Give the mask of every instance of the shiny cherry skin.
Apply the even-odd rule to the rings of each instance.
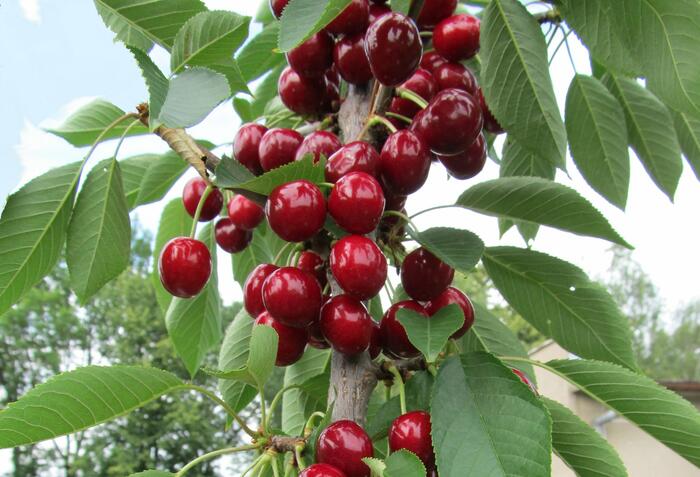
[[[463,336],[472,326],[475,318],[474,309],[468,297],[462,292],[456,288],[450,286],[437,297],[426,304],[425,308],[428,314],[431,316],[444,307],[451,304],[457,304],[461,309],[465,318],[464,325],[451,336],[452,339],[457,339]]]
[[[525,374],[521,371],[515,368],[511,368],[511,371],[518,376],[521,381],[528,386],[535,395],[539,395],[539,394],[536,387]]]
[[[401,282],[404,289],[409,296],[415,300],[420,301],[428,301],[434,299],[444,291],[452,282],[454,275],[454,269],[442,261],[425,248],[420,247],[406,256],[401,266]]]
[[[278,81],[278,90],[282,103],[290,110],[302,116],[319,114],[323,109],[326,91],[325,78],[305,78],[301,76],[289,66],[282,73]]]
[[[325,168],[325,176],[326,180],[332,183],[336,182],[343,176],[351,172],[364,172],[375,177],[378,175],[379,154],[371,144],[363,141],[354,141],[345,145],[330,157]]]
[[[261,314],[265,309],[262,293],[262,288],[265,281],[278,267],[272,264],[260,264],[249,274],[244,283],[243,290],[244,306],[249,315],[254,318]]]
[[[278,333],[278,345],[275,365],[281,367],[290,365],[298,361],[303,355],[307,342],[307,333],[306,329],[289,327],[281,323],[275,319],[267,312],[262,312],[255,320],[255,325],[271,326]]]
[[[225,251],[233,254],[243,251],[251,241],[253,237],[253,232],[239,227],[229,218],[220,218],[215,225],[215,239],[218,245]]]
[[[418,26],[422,29],[431,29],[443,20],[451,16],[455,11],[457,4],[457,0],[425,0],[425,1],[417,19]]]
[[[342,147],[342,143],[336,135],[331,132],[322,130],[320,131],[315,131],[305,137],[297,151],[295,159],[298,161],[303,159],[305,155],[309,154],[313,155],[314,162],[318,162],[322,154],[327,159]]]
[[[334,48],[333,53],[334,64],[342,78],[349,83],[358,85],[367,83],[373,77],[367,57],[365,53],[365,37],[364,33],[357,33],[357,34],[345,36],[337,42]]]
[[[324,75],[326,71],[332,66],[334,42],[332,35],[323,30],[314,35],[303,43],[290,51],[287,55],[287,60],[291,68],[301,76],[307,78],[318,78]]]
[[[285,325],[297,328],[305,328],[317,317],[321,307],[322,294],[320,285],[314,276],[296,267],[282,267],[272,273],[265,281],[262,288],[263,301],[266,309],[276,320]]]
[[[350,4],[326,27],[326,31],[336,35],[350,35],[365,31],[369,22],[369,4],[368,0],[352,0]]]
[[[426,101],[430,101],[438,91],[437,84],[432,74],[427,70],[420,68],[405,82],[398,87],[410,90]],[[409,100],[401,98],[393,98],[391,105],[392,108],[397,109],[397,113],[408,117],[413,118],[417,112],[421,110],[420,106]]]
[[[368,234],[376,228],[384,212],[385,198],[379,182],[369,174],[362,172],[352,172],[338,180],[330,193],[328,201],[328,211],[338,225],[346,231],[353,234]]]
[[[207,187],[206,183],[200,176],[189,180],[183,189],[182,198],[185,209],[191,217],[194,217],[199,203],[202,196]],[[200,214],[199,221],[204,222],[212,220],[221,212],[223,204],[223,196],[218,189],[213,189],[205,200]]]
[[[437,52],[449,61],[457,62],[471,58],[479,51],[480,24],[480,20],[476,17],[466,14],[459,14],[447,18],[441,21],[435,28],[433,34],[433,44]]]
[[[398,321],[397,312],[401,309],[408,309],[417,313],[429,320],[429,315],[420,303],[412,300],[406,300],[395,303],[387,309],[380,324],[380,332],[383,348],[386,354],[395,358],[406,359],[419,356],[420,352],[409,340],[405,329],[402,324]]]
[[[233,150],[233,155],[235,159],[246,167],[255,175],[260,175],[263,171],[260,161],[258,150],[261,139],[268,129],[262,125],[254,123],[249,123],[241,126],[238,131],[234,139]]]
[[[309,250],[301,252],[297,262],[297,268],[298,268],[314,276],[322,287],[326,284],[327,280],[324,260],[315,252]]]
[[[290,0],[270,0],[270,8],[274,16],[279,19],[282,15],[284,8],[286,7]]]
[[[346,474],[341,471],[335,467],[327,464],[313,464],[302,471],[299,475],[299,477],[347,477]]]
[[[401,130],[389,136],[382,149],[380,156],[379,166],[382,182],[392,193],[402,195],[412,194],[421,188],[426,181],[428,176],[431,162],[429,152],[424,142],[419,136],[408,130]]]
[[[261,139],[259,147],[259,155],[261,166],[264,171],[268,171],[294,161],[297,149],[303,141],[303,136],[294,130],[281,128],[274,128],[267,131]]]
[[[377,295],[385,283],[387,275],[387,260],[377,245],[369,238],[359,235],[348,235],[337,241],[333,246],[330,253],[330,267],[333,275],[341,288],[347,293],[361,300],[367,300]]]
[[[382,16],[391,12],[391,8],[383,4],[371,4],[369,12],[369,23],[371,24],[373,23]]]
[[[432,73],[440,66],[447,63],[448,61],[438,53],[435,50],[424,53],[420,63],[420,67]]]
[[[262,207],[255,202],[239,194],[233,197],[229,202],[228,207],[228,215],[232,222],[239,228],[245,230],[253,230],[264,220],[264,211]]]
[[[459,63],[446,63],[436,68],[433,75],[440,91],[452,88],[459,89],[465,91],[473,96],[477,93],[478,87],[477,81],[472,72],[466,67]]]
[[[493,134],[501,134],[505,132],[505,131],[494,116],[490,109],[489,109],[484,97],[483,91],[480,87],[476,95],[479,102],[480,107],[482,111],[483,117],[483,129]]]
[[[326,206],[325,199],[320,189],[314,184],[304,179],[277,186],[268,197],[265,210],[270,227],[280,237],[289,242],[301,242],[309,239],[321,230],[325,222],[326,212]]]
[[[365,38],[365,49],[372,73],[379,82],[386,86],[396,86],[409,79],[419,66],[422,53],[422,44],[418,29],[412,19],[396,12],[392,12],[382,16],[368,28]]]
[[[463,180],[471,178],[477,175],[485,166],[487,155],[487,148],[485,138],[483,134],[479,134],[474,142],[462,153],[450,156],[445,156],[437,155],[438,160],[443,164],[450,175],[456,179]]]
[[[210,252],[204,243],[195,239],[184,237],[177,237],[167,242],[163,248],[159,258],[159,271],[161,283],[170,294],[182,298],[190,298],[201,292],[210,277],[212,267]]]
[[[340,76],[332,70],[330,68],[324,76],[325,84],[325,89],[324,100],[322,108],[322,112],[338,112],[340,105],[340,85],[339,87]],[[333,78],[334,76],[338,77],[337,81]]]
[[[402,415],[395,419],[390,428],[388,438],[390,451],[395,452],[402,449],[408,450],[417,456],[423,463],[427,469],[432,469],[435,465],[435,456],[432,443],[430,415],[424,411],[413,411]]]
[[[333,423],[320,433],[317,443],[316,452],[317,462],[331,465],[345,473],[347,477],[369,477],[371,471],[361,459],[367,457],[374,457],[372,441],[362,427],[350,420],[341,420]]]
[[[379,323],[372,319],[372,331],[370,341],[369,349],[368,349],[370,357],[373,360],[377,358],[381,352],[382,344],[380,327]]]
[[[324,336],[334,350],[349,356],[356,355],[364,351],[369,347],[372,335],[372,319],[363,304],[355,298],[349,295],[344,294],[335,296],[326,302],[321,309],[320,320],[321,330]]]

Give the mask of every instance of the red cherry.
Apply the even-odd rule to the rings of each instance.
[[[166,290],[172,295],[182,298],[190,298],[200,293],[206,284],[211,274],[211,255],[206,245],[201,241],[185,237],[177,237],[167,242],[163,248],[159,258],[159,269],[161,282]]]
[[[339,110],[340,104],[340,96],[339,75],[332,70],[329,69],[327,75],[324,76],[325,88],[324,99],[322,107],[322,112],[335,112]],[[332,76],[337,76],[338,80],[333,79]]]
[[[270,8],[274,16],[279,19],[282,15],[284,9],[289,2],[289,0],[270,0]]]
[[[364,172],[376,177],[378,168],[379,159],[379,155],[374,147],[367,142],[359,141],[347,143],[329,158],[325,170],[325,177],[327,181],[334,183],[338,181],[341,177],[351,172]]]
[[[312,79],[303,77],[290,67],[287,67],[282,73],[278,82],[278,91],[283,104],[292,111],[300,115],[314,115],[320,113],[323,109],[326,91],[325,78],[316,78]]]
[[[440,66],[447,63],[448,61],[438,53],[435,51],[429,51],[424,54],[421,60],[420,67],[432,73]]]
[[[461,14],[452,16],[441,21],[435,28],[433,34],[433,43],[436,51],[445,58],[450,61],[456,62],[473,57],[479,51],[480,21],[477,17],[466,14]]]
[[[236,226],[234,222],[229,218],[223,218],[218,220],[215,227],[215,238],[218,245],[225,251],[229,253],[238,253],[245,249],[253,238],[253,232]]]
[[[395,452],[402,449],[408,450],[417,456],[423,463],[427,469],[433,468],[435,464],[435,456],[432,444],[430,415],[424,411],[413,411],[402,415],[395,419],[390,428],[388,438],[390,451]]]
[[[346,474],[334,467],[330,465],[324,464],[313,464],[302,471],[299,475],[299,477],[346,477]]]
[[[321,329],[324,336],[334,350],[347,355],[355,355],[364,351],[369,347],[372,334],[372,319],[363,304],[358,300],[348,295],[338,295],[327,301],[321,309],[320,320]]]
[[[314,162],[318,162],[322,154],[327,159],[338,150],[342,147],[342,144],[336,135],[327,131],[315,131],[308,135],[303,141],[297,151],[295,159],[298,161],[303,159],[306,154],[312,154],[314,158]]]
[[[371,327],[372,325],[372,331],[370,340],[369,351],[370,359],[374,360],[378,357],[381,351],[382,342],[381,337],[380,327],[379,323],[372,319]]]
[[[262,288],[263,301],[266,309],[276,320],[285,325],[297,328],[305,328],[317,317],[321,307],[321,288],[314,276],[295,267],[282,267],[272,273],[265,281]]]
[[[184,206],[190,216],[194,217],[201,198],[208,184],[202,178],[196,177],[189,180],[183,189],[182,197]],[[218,189],[213,189],[208,196],[204,203],[200,214],[199,221],[204,222],[209,221],[218,216],[222,209],[223,203],[223,196]]]
[[[251,317],[255,318],[261,313],[265,311],[262,294],[263,283],[278,267],[272,264],[260,264],[249,274],[245,281],[243,289],[244,305],[246,310]]]
[[[407,196],[403,195],[398,195],[385,192],[385,200],[386,198],[385,210],[400,211],[404,209],[407,201]]]
[[[320,324],[320,316],[308,325],[307,329],[308,335],[308,344],[313,347],[319,349],[326,349],[330,348],[330,345],[325,338],[322,332]]]
[[[443,20],[453,14],[457,5],[457,0],[425,0],[425,1],[417,19],[418,26],[422,29],[431,29]]]
[[[479,88],[476,96],[477,96],[481,110],[482,110],[484,125],[483,123],[483,128],[487,131],[493,134],[501,134],[505,132],[505,131],[494,116],[486,103],[483,93],[483,89]]]
[[[435,298],[447,288],[452,282],[454,275],[454,269],[442,261],[425,248],[420,247],[407,255],[401,266],[401,281],[404,289],[409,296],[415,300],[420,301],[428,301]]]
[[[391,8],[385,5],[381,4],[375,4],[370,5],[369,16],[369,24],[373,23],[382,16],[391,12]]]
[[[333,245],[330,255],[330,267],[333,275],[342,289],[347,293],[352,295],[361,300],[367,300],[377,295],[386,281],[387,273],[387,263],[385,257],[377,245],[371,239],[358,235],[349,235],[340,239]]]
[[[320,433],[317,443],[316,452],[317,462],[331,465],[339,469],[349,477],[369,477],[371,471],[361,459],[367,457],[374,457],[372,441],[362,427],[350,420],[341,420],[333,423]]]
[[[425,307],[427,313],[431,316],[444,307],[451,304],[458,304],[464,314],[465,320],[463,326],[450,337],[453,339],[457,339],[463,336],[471,327],[474,321],[474,309],[468,297],[463,292],[453,287],[449,287],[436,298],[427,303]]]
[[[430,101],[438,91],[437,84],[431,73],[427,70],[420,68],[405,82],[399,86],[401,88],[408,89],[416,94],[426,101]],[[410,118],[413,118],[417,112],[421,110],[420,106],[409,100],[401,98],[393,98],[390,109],[396,109],[396,113],[401,114]]]
[[[268,312],[263,312],[255,319],[255,325],[263,325],[272,327],[278,333],[278,346],[275,365],[281,367],[290,365],[298,361],[303,355],[307,342],[307,334],[306,329],[295,328],[287,326],[274,319]]]
[[[429,153],[424,142],[415,134],[408,130],[401,130],[389,136],[382,149],[379,165],[382,181],[393,194],[407,195],[415,192],[421,188],[427,179],[431,161]]]
[[[253,230],[261,223],[264,218],[264,211],[262,207],[255,202],[239,194],[233,197],[229,202],[228,207],[228,215],[232,222],[239,228],[245,230]]]
[[[307,78],[318,78],[324,75],[327,69],[330,68],[333,62],[333,50],[334,44],[333,37],[327,32],[322,30],[314,35],[303,43],[290,51],[287,55],[287,60],[291,68],[301,76]]]
[[[365,30],[369,22],[369,5],[368,0],[352,0],[350,4],[326,27],[327,32],[337,35],[349,35],[361,32]]]
[[[412,300],[406,300],[395,303],[386,311],[380,324],[380,331],[384,352],[389,355],[398,358],[405,359],[419,356],[420,352],[409,340],[405,329],[401,323],[397,320],[397,312],[401,309],[408,309],[422,315],[429,320],[429,315],[420,303]]]
[[[414,117],[421,108],[412,101],[394,96],[391,100],[388,110],[389,112],[403,116],[410,119]],[[399,118],[389,117],[387,119],[392,123],[397,130],[401,130],[407,128],[409,124]]]
[[[266,204],[266,213],[270,227],[280,237],[289,242],[301,242],[309,239],[321,230],[325,222],[326,212],[325,199],[320,189],[314,184],[304,179],[277,186],[270,195]]]
[[[472,95],[476,94],[478,87],[476,79],[471,71],[466,67],[459,63],[445,63],[434,70],[433,74],[440,91],[447,89],[454,88],[462,90]]]
[[[352,172],[338,180],[331,192],[328,201],[328,211],[341,228],[350,233],[357,234],[368,234],[376,228],[383,214],[385,201],[381,187],[375,178],[365,172]]]
[[[262,125],[253,123],[249,123],[241,126],[234,139],[233,152],[234,158],[256,175],[260,175],[263,171],[260,161],[258,150],[261,139],[268,129]]]
[[[472,178],[478,174],[485,166],[487,154],[486,142],[483,134],[479,134],[474,142],[462,153],[450,156],[445,156],[437,155],[438,160],[443,164],[451,176],[461,180]]]
[[[274,128],[267,131],[261,139],[259,147],[259,156],[261,165],[264,171],[268,171],[294,161],[297,150],[303,140],[303,136],[297,132],[291,129]]]
[[[357,33],[357,34],[345,36],[336,43],[333,53],[334,63],[341,77],[350,84],[363,84],[368,82],[373,77],[367,57],[365,53],[365,37],[364,33]]]
[[[372,72],[377,80],[385,86],[396,86],[407,80],[415,72],[419,65],[422,53],[422,44],[418,29],[412,19],[396,12],[392,12],[382,16],[368,28],[365,38],[365,49]]]
[[[536,387],[525,374],[521,371],[515,368],[511,368],[511,371],[518,376],[521,381],[528,386],[535,395],[539,395],[539,394]]]
[[[325,285],[327,281],[325,266],[324,260],[316,253],[312,251],[304,251],[300,254],[296,267],[314,276],[318,281],[321,286]]]

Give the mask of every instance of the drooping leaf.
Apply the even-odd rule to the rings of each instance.
[[[292,0],[284,10],[280,21],[279,44],[280,51],[287,52],[309,38],[327,25],[350,4],[351,0]]]
[[[127,47],[135,59],[139,67],[147,88],[149,95],[148,106],[149,104],[149,126],[153,131],[161,123],[159,117],[168,92],[169,84],[168,80],[159,68],[145,52],[137,48]]]
[[[326,409],[327,392],[323,394],[310,393],[300,389],[291,389],[284,394],[282,404],[282,430],[289,435],[299,435],[302,431],[307,418],[313,412],[318,410],[322,411]],[[284,385],[305,383],[324,373],[329,376],[330,350],[319,350],[315,348],[308,348],[301,359],[287,368],[285,372]]]
[[[168,127],[176,128],[178,127],[185,128],[193,126],[200,122],[217,106],[228,98],[231,94],[227,78],[222,74],[206,68],[197,67],[186,70],[170,80],[165,99],[157,119]]]
[[[249,344],[252,333],[254,319],[242,308],[227,329],[219,352],[218,369],[235,369],[243,366],[248,362]],[[218,380],[218,387],[225,402],[238,412],[253,400],[257,394],[255,387],[240,381],[224,380]]]
[[[410,341],[423,355],[429,363],[434,363],[448,341],[451,335],[461,328],[464,323],[464,314],[458,305],[451,304],[442,308],[428,319],[424,316],[406,308],[400,309],[397,313],[397,319],[403,326]]]
[[[122,177],[124,192],[129,210],[133,210],[137,204],[137,199],[141,189],[141,184],[143,179],[153,162],[157,160],[159,156],[156,154],[143,154],[134,156],[119,161],[119,165],[122,173]]]
[[[470,231],[444,227],[434,227],[418,233],[411,229],[409,235],[421,245],[450,266],[459,271],[466,273],[470,272],[476,265],[479,261],[484,248],[484,243],[479,237]]]
[[[266,220],[262,222],[255,230],[253,234],[253,239],[245,250],[232,256],[232,260],[234,279],[242,286],[250,273],[258,264],[265,263],[273,263],[275,259],[283,248],[287,243],[276,235],[269,227]],[[286,251],[280,259],[280,263],[284,263],[290,252]]]
[[[426,468],[419,458],[414,454],[404,449],[402,449],[392,453],[386,457],[385,462],[386,468],[383,475],[386,477],[426,477]]]
[[[683,154],[693,170],[699,181],[700,179],[700,120],[683,113],[679,113],[671,110],[674,120],[675,127]]]
[[[259,34],[254,36],[248,43],[241,48],[236,57],[237,62],[244,78],[249,82],[258,78],[267,72],[284,62],[284,55],[276,51],[279,32],[279,22],[275,21],[266,26]]]
[[[168,152],[153,158],[152,163],[148,170],[143,176],[138,195],[136,201],[136,205],[143,205],[155,202],[161,200],[188,168],[188,163],[174,152]]]

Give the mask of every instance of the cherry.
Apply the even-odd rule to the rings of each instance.
[[[367,57],[365,53],[365,37],[364,33],[357,33],[357,34],[345,36],[336,43],[333,53],[334,63],[341,77],[350,84],[363,84],[368,82],[373,77]]]
[[[261,165],[264,171],[268,171],[294,161],[296,151],[303,140],[303,136],[294,130],[290,129],[275,128],[267,131],[261,139],[259,147],[259,156]]]
[[[378,357],[381,351],[381,336],[380,327],[379,323],[374,320],[371,321],[372,330],[369,347],[369,351],[370,359],[374,360]]]
[[[183,189],[182,197],[184,206],[189,215],[194,218],[200,200],[204,192],[207,187],[207,183],[200,177],[196,177],[189,180]],[[205,200],[199,216],[199,221],[204,222],[209,221],[216,217],[221,212],[223,204],[223,196],[218,189],[213,189]]]
[[[314,115],[320,113],[323,109],[326,92],[325,78],[305,78],[301,76],[289,66],[282,73],[278,82],[278,89],[281,101],[290,110],[300,115]]]
[[[391,12],[391,8],[383,4],[371,4],[369,12],[369,23],[371,24],[373,23],[382,16]]]
[[[284,9],[289,2],[289,0],[270,0],[270,8],[274,16],[279,19],[282,15]]]
[[[389,112],[403,116],[410,119],[413,118],[420,109],[415,103],[409,100],[398,97],[391,98],[391,101],[388,110]],[[405,121],[398,118],[390,117],[386,117],[394,126],[398,130],[405,129],[408,125]]]
[[[372,441],[362,427],[350,420],[341,420],[333,423],[320,433],[317,443],[316,452],[317,462],[331,465],[339,469],[349,477],[369,477],[371,471],[361,459],[367,457],[374,457]]]
[[[361,32],[365,30],[369,22],[369,4],[368,0],[352,0],[350,4],[326,27],[327,32],[337,35],[349,35]]]
[[[259,264],[248,276],[244,284],[243,289],[244,305],[247,312],[254,318],[266,310],[263,302],[262,291],[263,283],[278,267],[272,264]]]
[[[349,235],[337,241],[333,246],[330,253],[330,267],[333,275],[341,288],[347,293],[352,295],[361,300],[367,300],[377,295],[386,281],[387,273],[387,264],[386,259],[379,248],[371,239],[358,235]]]
[[[406,256],[401,266],[401,281],[404,289],[409,296],[415,300],[420,301],[428,301],[435,298],[447,288],[452,282],[454,275],[454,269],[442,261],[425,248],[420,247]]]
[[[164,287],[170,294],[182,298],[190,298],[198,294],[204,288],[211,274],[211,255],[206,245],[198,240],[185,237],[178,237],[172,239],[165,244],[159,258],[159,264],[160,280]]]
[[[312,251],[303,251],[300,255],[297,262],[297,268],[298,268],[314,276],[318,281],[321,286],[325,286],[327,280],[324,260],[316,253]]]
[[[407,80],[415,72],[419,65],[422,53],[422,44],[418,29],[411,19],[397,12],[392,12],[382,16],[368,28],[365,38],[365,49],[372,72],[377,80],[385,86],[396,86]]]
[[[346,477],[346,474],[334,467],[330,465],[324,464],[313,464],[302,471],[299,475],[299,477]]]
[[[407,196],[403,195],[398,195],[385,192],[385,200],[386,198],[385,210],[389,210],[398,211],[404,210],[407,200]]]
[[[255,325],[263,325],[272,327],[278,333],[278,345],[275,365],[281,367],[290,365],[298,361],[303,355],[307,342],[307,329],[295,328],[284,325],[274,318],[267,312],[262,312],[255,320]]]
[[[314,35],[303,43],[290,51],[287,55],[287,60],[291,68],[301,76],[307,78],[318,78],[324,75],[326,70],[330,68],[333,62],[333,55],[334,41],[332,36],[327,32],[322,30]]]
[[[431,73],[427,70],[420,68],[406,81],[399,87],[412,91],[426,101],[430,101],[434,96],[438,89],[437,84]],[[422,109],[412,101],[401,98],[394,98],[389,109],[399,114],[412,118]]]
[[[424,53],[420,63],[420,67],[432,73],[440,66],[447,63],[448,61],[438,53],[435,51],[431,51]]]
[[[249,123],[241,126],[234,139],[233,150],[233,155],[235,159],[246,167],[255,175],[260,175],[263,171],[260,161],[258,150],[261,139],[268,129],[262,125],[254,123]]]
[[[458,304],[464,315],[465,320],[463,326],[450,337],[453,339],[457,339],[463,336],[471,327],[474,321],[474,309],[468,297],[462,292],[456,288],[450,286],[437,297],[426,304],[425,308],[428,314],[431,316],[444,307],[451,304]]]
[[[320,310],[322,297],[320,285],[313,275],[294,267],[282,267],[272,273],[265,281],[262,288],[263,301],[266,309],[276,320],[285,325],[297,328],[304,328],[316,318]]]
[[[351,296],[343,294],[335,296],[326,302],[321,309],[320,322],[322,333],[333,349],[341,353],[352,356],[364,351],[369,347],[372,335],[372,319],[362,303]]]
[[[338,111],[340,104],[340,88],[339,84],[340,78],[339,74],[329,69],[327,73],[324,77],[325,85],[324,101],[321,109],[325,112],[334,112]],[[338,79],[333,78],[335,75]]]
[[[433,44],[437,52],[449,61],[457,62],[463,60],[473,57],[479,50],[480,20],[476,17],[466,14],[461,14],[452,16],[441,21],[435,28],[433,34]]]
[[[347,144],[340,149],[329,158],[325,168],[325,177],[327,181],[334,183],[338,181],[342,176],[351,172],[365,172],[376,177],[379,160],[379,155],[374,147],[367,142],[359,141],[355,141]]]
[[[423,463],[428,470],[435,466],[435,456],[432,444],[430,415],[424,411],[413,411],[402,415],[395,419],[390,428],[388,438],[390,451],[395,452],[402,449],[408,450],[417,456]]]
[[[483,128],[487,131],[493,134],[501,134],[505,132],[505,131],[494,116],[486,103],[483,93],[483,89],[479,88],[476,95],[483,115]]]
[[[238,253],[245,249],[251,241],[253,237],[253,232],[239,227],[229,218],[223,218],[218,220],[215,226],[215,238],[218,245],[225,251],[229,253]]]
[[[320,320],[317,318],[309,324],[307,328],[308,336],[308,344],[313,347],[319,349],[327,349],[331,347],[325,338],[321,329]]]
[[[323,228],[326,215],[326,206],[324,197],[320,189],[314,184],[306,180],[298,180],[276,187],[269,196],[266,205],[266,214],[270,226],[277,235],[288,242],[301,242],[309,239]]]
[[[417,24],[422,29],[431,29],[443,20],[453,14],[457,5],[457,0],[425,0],[422,8],[417,18]]]
[[[395,303],[386,311],[380,324],[380,331],[384,352],[389,355],[398,358],[405,359],[419,356],[420,352],[409,340],[405,329],[401,323],[397,320],[397,312],[401,309],[408,309],[422,315],[427,319],[430,317],[421,304],[412,300],[406,300]]]
[[[459,154],[450,156],[445,156],[437,155],[438,159],[445,167],[451,176],[461,180],[471,178],[477,175],[485,166],[487,154],[486,142],[483,133],[480,133],[472,144],[463,152]]]
[[[447,89],[454,88],[462,90],[474,96],[476,94],[478,87],[476,79],[471,71],[466,67],[459,63],[445,63],[434,70],[433,75],[440,91]]]
[[[528,386],[535,395],[539,395],[535,385],[530,380],[523,372],[515,368],[511,368],[511,371],[518,376],[521,381]]]
[[[421,188],[427,179],[431,161],[429,153],[424,142],[415,134],[408,130],[401,130],[389,136],[382,149],[380,156],[379,167],[383,183],[393,194],[407,195],[415,192]]]
[[[232,222],[239,228],[245,230],[253,230],[264,220],[264,211],[262,207],[255,202],[239,194],[233,197],[229,202],[228,207],[228,215]]]
[[[338,180],[330,193],[328,201],[328,211],[341,228],[350,233],[357,234],[368,234],[376,228],[383,214],[385,202],[384,195],[380,185],[375,178],[365,172],[352,172]]]
[[[328,131],[320,131],[315,131],[305,137],[299,148],[297,150],[295,158],[298,161],[303,159],[305,155],[312,154],[315,162],[319,162],[321,154],[327,159],[334,153],[342,147],[342,144],[336,135]]]

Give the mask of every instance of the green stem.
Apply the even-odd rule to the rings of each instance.
[[[305,435],[308,429],[309,431],[314,428],[313,427],[314,422],[317,417],[321,417],[321,419],[325,418],[325,413],[320,411],[319,411],[312,413],[310,417],[307,420],[304,427],[304,433]]]
[[[332,189],[335,185],[335,184],[327,182],[320,182],[316,184],[319,187],[329,188]]]
[[[432,38],[433,34],[433,32],[429,31],[421,31],[420,33],[420,37],[427,38]]]
[[[278,461],[277,459],[273,459],[272,461],[272,465],[273,477],[280,477],[280,472],[278,466]]]
[[[415,233],[418,233],[418,229],[414,223],[412,221],[410,217],[403,213],[398,211],[397,211],[388,210],[383,213],[383,216],[395,216],[400,218],[404,220],[413,229]]]
[[[105,128],[101,132],[92,144],[90,149],[85,157],[83,161],[83,166],[91,156],[94,152],[97,147],[104,138],[106,134],[119,124],[124,121],[131,118],[138,118],[138,115],[135,113],[128,113],[123,115],[116,119]]]
[[[266,407],[267,407],[264,395],[264,392],[262,388],[258,389],[261,402],[261,425],[263,432],[263,434],[267,435],[267,430],[266,425],[268,421],[267,416]]]
[[[401,414],[405,414],[407,412],[405,391],[403,379],[397,367],[392,364],[388,369],[395,378],[395,383],[397,383],[399,387],[399,394],[401,410]]]
[[[404,116],[400,114],[388,111],[384,113],[387,117],[398,119],[409,124],[413,123],[412,122],[412,119],[408,117]]]
[[[262,461],[263,455],[260,455],[252,462],[250,466],[246,468],[240,477],[245,477],[251,472],[253,472],[259,468],[260,464]]]
[[[129,131],[135,126],[140,123],[140,119],[135,119],[123,132],[115,149],[114,156],[115,159],[117,159],[120,149]]]
[[[257,445],[244,445],[246,446],[233,447],[221,449],[204,454],[196,458],[184,466],[180,471],[175,474],[175,477],[181,477],[187,473],[191,469],[201,463],[208,460],[227,454],[257,449]]]
[[[258,434],[247,426],[247,425],[240,417],[233,408],[232,408],[224,401],[212,392],[203,387],[191,384],[188,384],[183,388],[199,392],[221,406],[240,426],[242,430],[252,438],[257,438]]]
[[[197,227],[203,206],[214,187],[210,184],[208,184],[201,197],[197,206],[193,220],[193,224],[192,225],[190,235],[190,239],[195,237]]]
[[[448,204],[444,205],[441,205],[428,208],[418,212],[414,214],[408,218],[413,219],[418,216],[431,211],[448,208],[461,208],[461,206],[453,204]]]
[[[274,397],[270,405],[268,415],[271,418],[275,410],[283,396],[286,392],[292,389],[301,388],[301,384],[292,384],[281,388]],[[264,423],[266,429],[270,423]]]
[[[404,88],[397,88],[396,91],[399,97],[412,101],[422,109],[426,108],[428,106],[428,102],[420,96],[414,92],[408,89]]]
[[[292,112],[290,113],[284,114],[281,116],[276,118],[272,121],[269,122],[266,126],[268,129],[273,127],[277,124],[288,119],[290,119],[296,115],[297,114]]]
[[[387,119],[381,116],[375,114],[369,118],[368,123],[370,126],[380,124],[384,126],[392,133],[397,132],[397,128]]]
[[[303,471],[306,467],[302,454],[303,449],[303,445],[296,445],[295,448],[295,455],[297,463],[299,470]]]
[[[282,247],[275,258],[273,262],[276,266],[284,255],[284,253],[288,251],[289,247],[292,246],[297,245],[293,242],[288,242]]]

